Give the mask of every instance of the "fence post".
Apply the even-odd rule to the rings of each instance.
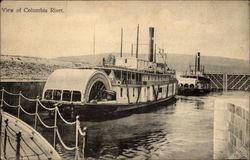
[[[86,137],[87,127],[84,127],[83,130],[84,135],[83,136],[82,150],[82,154],[83,160],[85,157],[85,150],[86,146],[85,148],[86,144]]]
[[[20,118],[20,114],[21,100],[21,94],[22,94],[20,90],[19,94],[18,105],[18,119]]]
[[[2,90],[1,99],[1,107],[3,107],[4,94],[4,88],[2,88],[1,92]]]
[[[20,146],[21,136],[21,132],[18,132],[16,135],[16,144],[17,142],[16,149],[16,159],[19,160],[20,160]]]
[[[3,119],[2,121],[3,113],[3,97],[4,91],[2,88],[1,93],[1,100],[0,104],[1,102],[0,107],[0,138],[2,133],[2,123]],[[2,150],[0,146],[0,159],[1,159],[2,151]],[[2,138],[1,138],[0,139],[0,145],[1,147],[2,146]]]
[[[34,127],[36,131],[37,128],[37,118],[38,110],[38,106],[39,96],[36,97],[36,102],[35,115],[35,126]]]
[[[79,117],[77,114],[76,119],[76,129],[75,142],[75,160],[79,159],[78,158],[78,153],[79,155],[78,151],[79,153],[78,142],[78,138],[79,130],[78,132],[79,128],[78,129],[79,125]]]
[[[8,123],[8,119],[5,120],[6,127],[5,125],[5,130],[4,143],[4,157],[6,154],[6,150],[7,136],[7,131]]]
[[[55,116],[54,119],[54,137],[53,142],[53,146],[56,150],[56,139],[57,125],[57,116],[58,108],[56,105],[55,109],[54,113],[55,111],[54,116]]]

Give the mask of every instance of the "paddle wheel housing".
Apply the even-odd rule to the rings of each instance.
[[[92,69],[60,69],[53,72],[49,77],[45,85],[43,92],[42,100],[47,101],[67,102],[89,102],[92,100],[101,101],[105,99],[110,99],[106,91],[112,90],[111,83],[106,73],[98,70]]]

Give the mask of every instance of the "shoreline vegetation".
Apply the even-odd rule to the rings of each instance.
[[[40,80],[45,81],[52,72],[57,69],[66,68],[73,68],[90,67],[94,65],[101,64],[104,57],[107,60],[112,56],[117,54],[97,54],[93,59],[93,55],[74,56],[53,58],[53,59],[42,58],[25,56],[9,55],[5,55],[1,54],[0,63],[0,81],[22,81],[31,80],[38,81]],[[202,65],[203,63],[205,67],[205,71],[211,72],[230,73],[242,73],[249,74],[249,61],[245,60],[232,59],[228,58],[202,56],[201,59]],[[193,63],[193,56],[189,55],[182,55],[168,54],[167,64],[170,68],[174,69],[178,72],[183,72],[188,69],[189,65]],[[142,54],[139,58],[143,59],[147,59],[147,54]],[[159,56],[159,59],[156,61],[161,61]]]

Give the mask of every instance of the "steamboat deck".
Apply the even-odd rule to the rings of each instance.
[[[45,85],[42,97],[43,102],[55,104],[56,103],[62,108],[70,108],[74,110],[80,107],[83,111],[80,113],[86,113],[91,110],[96,109],[101,111],[116,112],[134,109],[156,104],[168,101],[176,96],[177,90],[177,82],[174,70],[169,69],[166,63],[156,63],[156,48],[154,48],[154,28],[149,28],[149,60],[138,59],[138,52],[135,57],[124,57],[121,52],[120,57],[112,58],[107,64],[105,59],[103,59],[103,64],[100,66],[89,68],[67,69],[56,70],[55,72],[50,75]],[[78,114],[81,111],[77,111]]]

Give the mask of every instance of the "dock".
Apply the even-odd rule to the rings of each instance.
[[[76,120],[72,122],[67,121],[62,115],[59,110],[57,106],[53,106],[49,107],[43,105],[37,96],[36,100],[24,96],[21,92],[17,93],[12,93],[7,91],[3,88],[0,93],[1,93],[0,104],[0,129],[1,133],[0,146],[0,151],[1,159],[18,159],[16,160],[25,159],[62,159],[56,150],[56,145],[59,144],[66,150],[75,152],[75,160],[84,159],[85,146],[86,126],[81,129],[80,125],[79,116],[76,116]],[[68,146],[63,140],[58,129],[58,119],[61,119],[64,123],[75,127],[75,146]],[[41,122],[41,127],[53,130],[53,142],[48,142],[44,136],[37,131],[37,122]],[[40,108],[48,112],[53,112],[54,125],[47,125],[38,113]],[[22,105],[22,99],[31,102],[35,102],[35,112],[30,113],[25,106]],[[23,121],[20,116],[24,114],[34,117],[34,127]],[[17,110],[17,115],[13,115],[9,113],[6,113],[7,109]],[[15,96],[18,97],[18,102],[13,102],[16,100]],[[79,138],[82,142],[80,144]]]
[[[233,99],[225,98],[217,99],[215,100],[214,111],[214,159],[249,159],[250,154],[249,151],[250,141],[249,136],[250,130],[249,125],[249,101],[248,96],[243,98],[244,97]]]
[[[2,141],[1,146],[2,150],[1,151],[1,159],[61,159],[60,155],[57,152],[47,140],[39,133],[33,128],[23,121],[14,116],[13,116],[6,112],[2,112],[2,122],[1,127],[2,125],[1,138]]]

